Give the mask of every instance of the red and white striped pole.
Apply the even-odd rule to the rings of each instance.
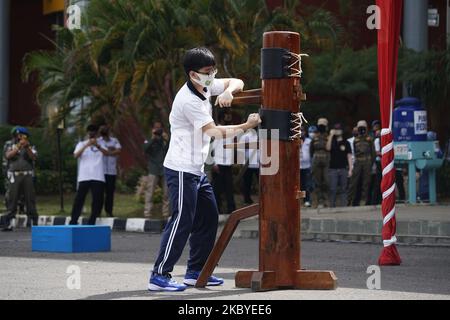
[[[379,265],[397,265],[401,264],[401,259],[396,247],[397,240],[396,235],[395,201],[396,197],[395,192],[396,187],[395,180],[394,151],[393,145],[392,122],[393,107],[394,107],[397,72],[399,42],[400,40],[400,27],[402,14],[402,0],[377,0],[376,3],[380,10],[380,28],[378,31],[378,60],[379,82],[380,108],[382,127],[382,135],[381,139],[382,153],[382,175],[381,190],[383,194],[382,205],[383,224],[382,235],[383,243],[384,247],[378,261]]]

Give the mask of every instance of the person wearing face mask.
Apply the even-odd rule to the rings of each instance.
[[[329,184],[330,188],[330,207],[336,207],[336,202],[338,191],[339,191],[340,206],[347,206],[347,179],[352,176],[353,168],[351,147],[347,140],[343,139],[343,132],[341,124],[335,124],[334,129],[330,130],[330,134],[327,143],[327,150],[330,151]]]
[[[301,142],[302,140],[300,151],[300,177],[301,189],[306,192],[305,200],[305,204],[306,208],[311,206],[311,194],[312,186],[311,167],[311,163],[310,148],[312,140],[308,135],[306,128],[302,126],[301,131]],[[315,130],[312,125],[310,128],[312,133]]]
[[[311,140],[315,138],[314,137],[318,134],[318,130],[316,126],[313,125],[309,127],[308,132],[308,136]]]
[[[354,147],[353,149],[354,144],[353,144],[355,139],[358,135],[358,128],[356,127],[355,126],[352,130],[352,136],[346,140],[349,142],[351,148],[352,154],[352,163],[353,165],[355,160],[354,153]]]
[[[376,155],[376,157],[374,165],[372,181],[372,186],[369,192],[370,204],[373,205],[377,205],[381,203],[381,188],[382,172],[381,161],[382,157],[381,150],[381,129],[377,129],[374,133],[374,144]]]
[[[23,195],[27,214],[31,220],[30,224],[37,225],[38,217],[36,206],[35,191],[33,180],[34,172],[34,164],[37,158],[37,152],[35,147],[29,141],[30,134],[27,128],[21,127],[14,128],[15,136],[15,140],[5,149],[4,156],[8,162],[7,169],[7,179],[9,179],[9,185],[10,191],[8,205],[6,214],[4,218],[4,226],[3,231],[13,231],[13,220],[16,215],[19,201]]]
[[[314,186],[312,194],[312,208],[317,208],[322,200],[324,208],[329,206],[328,195],[329,190],[328,177],[330,154],[326,147],[328,139],[327,126],[328,128],[328,120],[325,118],[320,118],[317,124],[318,132],[312,140],[310,148],[310,153],[312,160],[312,174]]]
[[[78,175],[77,179],[78,185],[72,209],[70,225],[77,225],[82,211],[87,194],[90,190],[92,195],[91,215],[87,224],[95,226],[96,218],[100,216],[102,210],[104,197],[105,179],[103,157],[110,155],[102,141],[98,140],[98,125],[90,124],[87,128],[87,137],[84,141],[80,141],[76,146],[74,152],[74,156],[78,161]]]
[[[169,204],[167,192],[167,184],[165,183],[163,162],[169,145],[169,135],[165,132],[164,127],[161,121],[154,121],[150,139],[144,141],[144,151],[148,160],[148,175],[145,177],[147,182],[144,194],[144,217],[148,218],[152,218],[153,198],[156,188],[160,183],[162,186],[163,197],[162,204],[162,217],[166,220],[169,216]]]
[[[105,147],[109,151],[109,155],[103,157],[105,178],[105,194],[104,209],[106,213],[109,217],[113,217],[113,209],[115,188],[116,184],[117,170],[117,161],[121,151],[121,145],[118,139],[112,136],[111,137],[110,128],[108,125],[102,125],[100,128],[100,136],[99,141],[103,143]]]
[[[354,146],[355,160],[353,172],[350,182],[348,205],[352,206],[357,190],[359,181],[361,178],[361,197],[359,203],[360,206],[365,206],[367,203],[369,186],[371,174],[372,166],[375,160],[376,155],[373,138],[369,137],[367,122],[363,120],[358,122],[357,126],[358,128],[358,135],[355,139],[353,144]]]
[[[183,291],[189,286],[194,286],[207,259],[215,243],[218,224],[218,210],[213,189],[204,171],[204,166],[209,153],[211,138],[220,139],[233,137],[245,131],[258,126],[262,122],[258,114],[250,114],[246,123],[235,125],[216,125],[212,117],[211,97],[216,95],[215,105],[221,107],[230,107],[233,100],[233,94],[243,90],[244,84],[240,79],[214,79],[217,73],[215,57],[209,49],[201,47],[188,50],[184,55],[183,64],[187,80],[186,84],[179,90],[174,100],[169,118],[171,134],[168,151],[164,161],[164,170],[170,202],[171,216],[162,235],[160,248],[150,276],[148,291]],[[182,285],[172,279],[171,274],[189,238],[190,250],[186,273]],[[207,281],[207,285],[217,286],[223,284],[224,280],[211,275]]]

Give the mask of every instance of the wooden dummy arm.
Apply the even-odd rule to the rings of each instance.
[[[261,105],[262,101],[262,89],[251,89],[253,90],[248,90],[236,93],[232,102],[233,107],[234,106],[249,105]]]

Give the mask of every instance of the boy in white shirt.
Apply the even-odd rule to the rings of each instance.
[[[217,126],[212,117],[212,107],[209,100],[211,96],[218,95],[215,105],[222,107],[230,107],[233,99],[233,93],[243,90],[244,83],[238,79],[214,79],[217,72],[215,59],[212,53],[206,48],[194,48],[185,53],[183,64],[187,78],[187,82],[178,92],[173,103],[169,119],[171,130],[171,140],[164,164],[166,181],[171,205],[172,215],[163,233],[159,252],[147,288],[152,291],[184,291],[188,285],[195,285],[198,277],[214,245],[218,224],[218,210],[212,187],[209,182],[204,172],[204,163],[207,157],[212,136],[221,138],[228,137],[257,126],[261,121],[258,114],[251,114],[245,124],[226,126]],[[170,273],[181,255],[188,238],[190,245],[190,255],[183,285],[171,279]],[[208,285],[219,285],[223,284],[223,279],[212,276],[208,280]]]

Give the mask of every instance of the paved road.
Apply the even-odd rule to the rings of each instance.
[[[380,245],[336,243],[302,242],[302,267],[308,269],[333,270],[339,278],[337,291],[298,291],[290,290],[262,293],[254,293],[249,290],[235,289],[233,280],[235,271],[257,268],[258,244],[256,240],[246,239],[233,239],[226,251],[216,272],[227,280],[223,287],[202,290],[190,289],[182,293],[150,293],[145,290],[149,270],[159,244],[160,235],[114,232],[112,239],[113,252],[88,254],[52,254],[31,252],[30,231],[23,230],[10,233],[0,233],[0,299],[167,299],[236,299],[241,300],[264,299],[450,299],[450,248],[422,247],[398,247],[404,263],[398,267],[383,267],[381,271],[381,290],[367,290],[366,281],[369,276],[366,272],[368,266],[376,264],[380,249]],[[68,290],[67,285],[67,268],[72,265],[79,266],[81,273],[81,288],[77,290]],[[187,258],[186,249],[179,266],[176,267],[173,274],[176,279],[181,280],[185,270],[183,266]]]

